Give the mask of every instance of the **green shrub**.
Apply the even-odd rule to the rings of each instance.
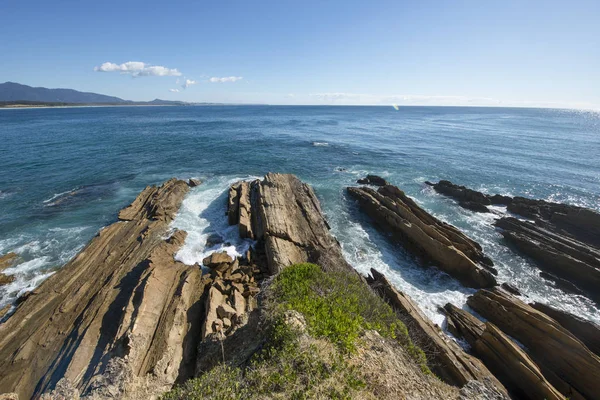
[[[420,365],[424,372],[429,373],[423,351],[412,344],[405,326],[398,318],[393,309],[378,296],[356,275],[339,272],[324,272],[319,266],[312,264],[297,264],[284,269],[265,292],[263,303],[267,338],[266,345],[243,369],[221,365],[195,379],[189,381],[163,396],[162,400],[204,399],[227,400],[267,398],[280,399],[309,399],[314,398],[351,399],[358,393],[369,393],[359,371],[347,361],[349,352],[354,352],[361,332],[366,329],[376,329],[382,336],[397,339]],[[305,317],[308,336],[285,322],[285,313],[293,309]]]

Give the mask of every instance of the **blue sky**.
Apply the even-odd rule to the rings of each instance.
[[[63,87],[112,95],[134,100],[167,99],[193,101],[285,104],[397,104],[556,106],[561,107],[600,108],[600,1],[507,0],[501,1],[326,1],[248,1],[172,1],[0,0],[0,82],[13,81],[34,86]],[[197,82],[184,88],[186,80]]]

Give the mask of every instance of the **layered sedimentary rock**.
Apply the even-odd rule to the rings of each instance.
[[[500,219],[494,224],[500,228],[504,238],[521,252],[535,260],[540,268],[545,271],[544,277],[551,280],[566,291],[581,294],[582,290],[597,301],[600,301],[600,212],[576,206],[525,198],[485,194],[443,180],[435,184],[426,182],[438,192],[457,200],[461,206],[477,211],[488,212],[487,205],[506,205],[508,211],[534,221],[530,222],[510,217]]]
[[[239,222],[241,236],[255,239],[264,245],[267,260],[270,271],[275,274],[285,267],[296,263],[309,262],[317,264],[328,270],[354,271],[344,258],[339,243],[329,234],[329,227],[322,213],[319,202],[312,188],[293,175],[268,173],[262,181],[242,182],[234,185],[230,191],[228,206],[228,215],[238,215],[229,220]]]
[[[425,182],[427,184],[433,187],[437,192],[457,200],[462,207],[478,212],[489,212],[488,205],[508,205],[513,200],[507,196],[495,195],[491,196],[462,186],[456,185],[446,180],[442,180],[437,183]]]
[[[566,399],[560,392],[549,383],[533,360],[512,340],[490,322],[483,323],[471,314],[448,303],[444,308],[448,319],[448,326],[457,337],[464,337],[470,345],[472,350],[515,396],[519,398],[535,400],[539,399],[556,400]]]
[[[15,263],[18,258],[17,254],[11,252],[4,255],[5,256],[0,256],[0,286],[2,286],[12,282],[15,280],[15,277],[11,275],[7,275],[1,272],[10,267]],[[2,316],[0,310],[0,319]]]
[[[572,398],[596,398],[600,390],[600,357],[591,351],[573,334],[552,318],[528,305],[517,298],[502,290],[496,289],[482,289],[468,299],[468,305],[503,331],[523,344],[527,349],[531,357],[541,369],[544,375],[553,386],[566,396]]]
[[[0,326],[0,392],[16,392],[24,399],[37,396],[54,387],[58,380],[80,392],[92,391],[117,398],[127,390],[127,380],[153,373],[153,380],[145,382],[147,387],[168,388],[181,374],[187,375],[186,365],[193,367],[195,356],[194,330],[200,330],[196,322],[200,315],[193,305],[202,291],[201,270],[196,266],[187,266],[174,260],[173,255],[182,244],[186,236],[185,232],[176,232],[165,241],[169,225],[189,188],[186,182],[173,179],[158,187],[147,187],[130,205],[119,213],[119,221],[101,230],[81,252],[58,272],[46,280],[19,304],[14,314]]]
[[[379,176],[375,175],[367,175],[366,177],[358,180],[357,183],[364,185],[368,184],[369,185],[380,186],[384,186],[389,184],[385,179]]]
[[[562,235],[540,225],[510,217],[497,220],[495,225],[502,229],[501,233],[507,241],[512,244],[523,253],[537,261],[539,267],[553,274],[568,280],[587,292],[596,299],[600,299],[600,249],[594,247],[568,236]]]
[[[426,212],[395,186],[387,185],[380,188],[376,191],[367,187],[348,187],[348,192],[353,198],[357,199],[360,207],[384,229],[392,231],[398,239],[413,249],[420,255],[433,262],[442,270],[461,281],[466,286],[477,288],[491,287],[496,285],[495,272],[492,261],[483,253],[480,245],[469,238],[453,226],[439,220]]]
[[[474,380],[491,382],[500,392],[505,392],[503,385],[496,379],[480,360],[466,353],[453,341],[446,336],[438,326],[430,322],[419,310],[410,297],[396,290],[384,276],[375,270],[371,269],[372,278],[368,278],[369,285],[387,301],[397,312],[409,330],[410,335],[417,344],[427,350],[430,364],[435,373],[448,383],[462,387],[470,381]]]
[[[555,320],[568,330],[580,340],[592,351],[596,354],[600,356],[600,326],[594,323],[569,313],[562,311],[541,303],[532,303],[531,306],[537,310],[542,312]]]

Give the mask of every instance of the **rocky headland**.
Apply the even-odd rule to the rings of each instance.
[[[380,188],[350,187],[347,192],[367,215],[394,240],[423,260],[427,267],[438,267],[469,287],[481,289],[469,298],[468,305],[488,322],[450,304],[445,306],[447,330],[435,325],[424,316],[415,303],[374,269],[369,277],[360,276],[343,256],[341,246],[331,234],[314,189],[291,174],[268,174],[262,179],[232,184],[222,209],[230,225],[237,225],[240,237],[254,241],[250,250],[238,258],[217,250],[204,259],[201,265],[185,265],[174,258],[187,239],[187,233],[170,227],[188,191],[202,182],[173,180],[144,189],[130,205],[119,212],[117,221],[101,230],[78,255],[7,311],[0,325],[0,394],[0,398],[25,399],[231,399],[300,398],[421,399],[594,398],[600,391],[596,377],[600,375],[599,328],[593,323],[538,303],[529,305],[497,285],[492,260],[484,254],[482,247],[456,228],[433,217],[398,188],[373,175],[363,182]],[[564,234],[585,244],[594,241],[573,238],[584,225],[554,217],[556,226],[577,225]],[[9,253],[0,259],[0,271],[18,262],[18,255]],[[545,206],[536,211],[540,217],[550,221]],[[454,340],[458,336],[469,344],[469,352]],[[479,196],[469,193],[469,203]]]

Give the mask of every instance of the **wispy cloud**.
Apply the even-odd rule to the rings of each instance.
[[[184,83],[182,84],[182,88],[185,89],[192,85],[198,84],[200,82],[193,80],[189,79],[185,79]]]
[[[339,92],[321,93],[310,94],[309,96],[317,99],[321,102],[335,104],[349,104],[382,105],[393,104],[406,105],[487,105],[491,106],[495,105],[499,105],[503,102],[491,98],[460,96],[430,95],[383,95]]]
[[[181,76],[182,74],[178,70],[161,66],[150,65],[143,62],[132,61],[120,64],[106,62],[99,66],[95,67],[93,71],[102,72],[118,72],[122,74],[128,74],[135,77],[150,76]]]
[[[243,79],[243,77],[231,76],[227,77],[211,77],[208,81],[211,83],[222,83],[235,82]]]
[[[177,93],[181,90],[174,88],[176,89],[169,89],[169,91],[175,93]]]

